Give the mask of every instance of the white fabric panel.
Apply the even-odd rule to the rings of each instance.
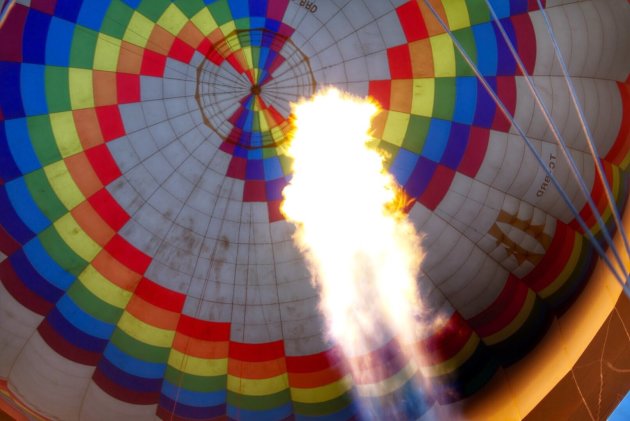
[[[559,7],[547,7],[547,12],[570,74],[576,76],[624,81],[630,72],[630,55],[626,54],[620,57],[619,52],[630,51],[630,27],[627,23],[630,18],[630,5],[624,0],[597,0],[593,1],[572,3]],[[543,75],[562,75],[561,69],[554,57],[554,52],[541,12],[537,11],[530,14],[536,35],[537,47],[537,59],[534,74]]]
[[[0,378],[7,379],[15,361],[18,357],[24,346],[39,325],[43,319],[43,316],[33,312],[24,307],[11,296],[4,286],[0,281],[0,336],[2,339],[0,342]]]
[[[37,331],[29,339],[18,357],[8,378],[9,388],[16,395],[39,413],[64,420],[78,420],[85,392],[95,368],[74,362],[64,358],[46,344]]]

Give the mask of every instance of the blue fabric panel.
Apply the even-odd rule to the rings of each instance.
[[[116,366],[107,358],[103,358],[98,364],[98,369],[108,378],[122,387],[126,389],[138,392],[159,392],[162,381],[161,377],[151,378],[138,377]],[[124,366],[127,369],[134,365],[136,360],[132,361],[127,361],[128,366]],[[110,343],[105,350],[105,355],[110,348],[114,347],[114,345]]]
[[[250,0],[248,1],[249,7],[249,12],[250,16],[262,17],[266,16],[267,8],[267,0]],[[254,26],[252,25],[252,27],[256,27]]]
[[[184,404],[178,400],[174,400],[161,394],[159,401],[159,405],[167,411],[176,414],[177,417],[182,417],[179,419],[188,419],[193,420],[197,419],[205,421],[215,419],[222,419],[226,412],[226,404],[224,403],[219,405],[202,407],[191,406]]]
[[[141,2],[141,0],[122,0],[123,2],[132,8],[136,9]],[[206,3],[207,5],[207,2]]]
[[[415,198],[419,197],[424,192],[432,177],[438,164],[421,156],[420,156],[412,173],[407,182],[404,186],[405,190],[410,197]]]
[[[27,288],[50,303],[54,303],[63,295],[64,291],[55,287],[54,285],[50,283],[35,270],[27,257],[22,250],[19,250],[9,257],[9,258],[17,275],[22,281]]]
[[[34,238],[26,244],[23,249],[31,264],[35,270],[57,288],[66,291],[76,279],[75,275],[72,274],[63,269],[49,254],[43,246],[38,238]]]
[[[477,96],[477,81],[476,77],[458,77],[456,80],[456,94],[455,107],[453,115],[453,121],[465,124],[470,124],[474,121],[475,108]]]
[[[18,178],[5,184],[5,189],[11,204],[21,219],[32,232],[38,233],[50,226],[51,222],[40,210],[36,203],[33,199],[29,190],[23,178]]]
[[[487,76],[495,76],[497,73],[497,42],[495,30],[492,23],[488,22],[483,24],[476,25],[472,27],[473,34],[477,47],[477,66],[482,75]]]
[[[247,410],[229,405],[227,405],[227,415],[233,419],[236,419],[244,421],[272,421],[285,419],[291,416],[292,412],[293,412],[291,402],[284,405],[273,409],[262,411],[255,411]]]
[[[480,82],[477,81],[477,100],[475,117],[473,123],[474,125],[485,128],[490,128],[492,125],[496,108],[494,101],[490,95]],[[491,88],[496,92],[496,84],[494,78],[487,78]]]
[[[468,142],[470,126],[456,123],[453,123],[452,125],[447,148],[441,160],[441,163],[451,169],[456,170],[464,155]]]
[[[19,118],[24,116],[24,111],[21,98],[20,85],[20,70],[21,64],[12,62],[0,62],[0,92],[2,93],[0,96],[0,106],[5,120]]]
[[[273,180],[266,182],[266,197],[268,201],[283,200],[282,191],[288,183],[286,179],[284,177]]]
[[[489,2],[494,10],[496,15],[500,19],[505,17],[510,16],[510,2],[505,0],[489,0]]]
[[[449,121],[433,118],[431,118],[429,129],[421,155],[436,162],[440,162],[448,141],[450,133],[451,122]]]
[[[395,177],[399,185],[405,185],[414,170],[418,160],[418,155],[403,148],[400,148],[397,153],[392,164],[389,169],[390,173]]]
[[[264,180],[274,180],[280,178],[284,176],[283,170],[279,158],[275,156],[273,157],[267,158],[263,160],[264,168]]]
[[[41,168],[41,164],[38,159],[32,146],[28,129],[27,121],[24,117],[19,119],[7,120],[5,123],[5,131],[10,151],[16,163],[22,174],[26,174]]]
[[[225,404],[227,397],[227,393],[225,389],[214,392],[201,392],[191,391],[184,388],[179,388],[166,380],[162,383],[162,392],[165,396],[177,401],[177,405],[182,404],[190,406],[202,408],[213,407],[218,405]]]
[[[77,20],[77,23],[98,32],[100,29],[108,8],[112,0],[84,0],[81,7]]]
[[[240,0],[228,0],[229,7],[231,11],[232,16],[234,20],[242,18],[248,18],[250,14],[249,13],[249,8],[247,2]]]
[[[87,313],[81,308],[66,294],[57,302],[57,309],[61,315],[75,327],[85,333],[96,338],[103,340],[109,340],[116,326],[105,322],[104,322],[94,317]],[[104,349],[105,345],[104,343],[102,347],[99,351],[100,352]]]
[[[498,61],[497,70],[497,75],[504,75],[511,76],[515,74],[517,68],[515,60],[509,48],[496,24],[493,23],[493,27],[495,31],[495,35],[497,39],[497,57]],[[512,43],[516,48],[516,35],[513,27],[511,23],[508,19],[502,20],[502,22],[504,29]]]
[[[31,9],[28,14],[23,35],[23,62],[28,63],[45,64],[46,52],[46,39],[48,35],[48,30],[52,17],[44,13]]]
[[[23,222],[21,218],[17,214],[14,208],[11,206],[7,192],[4,186],[0,186],[0,222],[2,226],[16,241],[22,244],[27,242],[36,235]]]
[[[521,14],[528,12],[529,5],[529,1],[527,0],[510,0],[510,15],[513,16]]]
[[[74,29],[74,24],[70,22],[54,17],[53,17],[50,23],[46,45],[46,64],[64,67],[68,67],[69,63],[69,59]]]
[[[5,122],[0,120],[0,178],[5,182],[22,176],[22,174],[14,161],[8,145],[5,129]]]
[[[246,180],[264,180],[264,169],[262,160],[248,160],[246,168]]]
[[[45,65],[23,63],[21,67],[21,74],[20,81],[21,95],[25,113],[28,116],[44,114],[48,113],[47,103],[45,93]]]
[[[61,314],[58,308],[55,308],[48,314],[47,319],[48,323],[52,326],[57,334],[62,337],[68,342],[76,347],[91,353],[101,353],[107,344],[107,340],[100,339],[84,332],[75,326]]]
[[[60,18],[75,23],[80,12],[82,0],[57,0],[55,11],[55,16]]]
[[[126,373],[135,377],[139,377],[149,379],[156,379],[161,381],[165,371],[166,364],[162,363],[155,363],[143,361],[127,354],[110,342],[103,355],[113,364],[120,369],[125,371]],[[130,388],[135,390],[135,387]]]

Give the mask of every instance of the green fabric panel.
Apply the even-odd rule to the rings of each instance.
[[[259,113],[257,112],[253,112],[252,121],[252,132],[255,133],[260,133],[260,122]],[[261,136],[261,140],[262,142],[262,138]]]
[[[383,140],[381,140],[378,144],[377,148],[382,155],[383,153],[384,159],[384,164],[386,168],[389,168],[394,161],[394,159],[398,152],[400,148],[397,146]]]
[[[433,117],[449,121],[452,120],[453,114],[455,108],[456,90],[456,78],[435,78],[435,98],[433,108]]]
[[[144,343],[130,336],[119,328],[117,328],[112,336],[111,341],[114,344],[120,349],[129,355],[143,361],[155,363],[163,363],[167,362],[170,351],[170,348],[163,348]]]
[[[250,18],[240,18],[234,20],[235,25],[237,29],[242,30],[250,30],[251,28]]]
[[[459,42],[464,50],[470,57],[475,64],[477,64],[477,50],[473,31],[469,28],[465,28],[453,32],[454,36]],[[475,76],[474,72],[466,62],[457,48],[455,47],[456,74],[459,76]],[[436,97],[438,97],[437,92],[436,93]]]
[[[48,115],[39,115],[35,116],[27,117],[27,124],[32,145],[39,160],[42,166],[45,166],[58,161],[62,159],[56,144]]]
[[[181,10],[184,15],[190,19],[198,13],[202,9],[206,7],[205,3],[200,0],[177,0],[173,3]]]
[[[78,306],[93,317],[107,323],[116,324],[121,316],[123,310],[107,303],[96,296],[79,281],[78,282],[74,282],[68,290],[67,293]]]
[[[226,390],[227,385],[227,375],[213,376],[212,377],[198,376],[182,372],[167,364],[165,379],[176,385],[181,385],[181,387],[194,392],[213,392]]]
[[[263,154],[263,158],[270,158],[272,157],[279,156],[279,152],[277,148],[273,147],[267,147],[262,149]],[[270,135],[266,136],[263,133],[263,143],[267,142],[271,143],[272,139]]]
[[[45,83],[46,97],[49,113],[67,111],[71,109],[71,105],[69,93],[68,68],[52,66],[46,66],[45,71]]]
[[[294,409],[296,414],[307,416],[321,416],[333,414],[342,410],[352,403],[352,399],[350,393],[345,393],[336,398],[325,402],[309,403],[293,402]]]
[[[98,37],[98,33],[90,29],[76,25],[75,27],[70,54],[70,63],[68,67],[92,69],[93,67],[94,54]]]
[[[68,212],[53,190],[43,169],[39,169],[24,176],[24,179],[33,198],[44,215],[51,221],[55,221]]]
[[[118,0],[114,0],[110,5],[101,27],[101,32],[118,39],[122,39],[127,28],[129,22],[134,11],[127,5]]]
[[[291,401],[289,388],[273,394],[260,396],[255,396],[239,394],[229,390],[227,392],[227,403],[232,406],[246,410],[256,411],[269,410],[282,406]]]
[[[208,5],[210,13],[216,22],[219,26],[224,24],[230,21],[232,21],[232,17],[230,9],[227,1],[217,1]]]
[[[258,46],[253,46],[251,50],[252,52],[252,61],[255,68],[261,69],[260,62],[260,47]]]
[[[74,252],[63,240],[53,226],[49,226],[37,236],[48,253],[62,268],[76,276],[77,276],[84,270],[88,263]]]
[[[483,23],[490,21],[490,13],[486,5],[486,0],[466,0],[466,3],[470,21],[471,26],[478,24]]]
[[[144,0],[140,2],[137,8],[137,11],[148,18],[150,21],[157,22],[161,16],[171,3],[169,0]]]
[[[411,114],[406,133],[403,142],[402,147],[417,154],[420,154],[424,146],[428,132],[430,123],[430,118]]]

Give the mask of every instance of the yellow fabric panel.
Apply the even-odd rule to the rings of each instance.
[[[259,113],[259,118],[260,132],[267,132],[269,129],[269,124],[267,116],[268,116],[266,112],[265,113],[264,111]]]
[[[94,103],[92,73],[91,69],[68,68],[69,78],[69,93],[72,109],[94,108]]]
[[[184,354],[176,349],[172,349],[169,355],[168,364],[179,371],[200,376],[217,376],[227,374],[228,364],[228,358],[214,359],[210,359],[200,358]]]
[[[94,64],[93,66],[95,70],[111,71],[114,72],[117,70],[118,59],[120,54],[121,40],[114,38],[103,33],[99,33],[95,50],[94,59]]]
[[[421,368],[422,373],[426,377],[433,377],[442,376],[450,373],[462,366],[463,363],[468,360],[475,351],[480,341],[479,335],[473,333],[465,344],[454,356],[447,360],[435,365]]]
[[[73,216],[69,213],[63,216],[53,223],[54,226],[57,231],[66,244],[79,256],[88,262],[91,262],[100,251],[101,247],[89,237],[77,223]]]
[[[378,397],[390,394],[399,389],[417,373],[418,369],[413,362],[410,361],[396,374],[387,378],[380,382],[371,384],[361,385],[356,385],[356,389],[361,396]]]
[[[227,37],[230,34],[236,30],[236,27],[234,21],[230,21],[220,26],[220,30],[223,35]],[[230,45],[231,49],[231,51],[236,51],[240,49],[240,42],[238,42],[237,45]],[[239,39],[235,39],[236,42]]]
[[[456,70],[454,46],[448,34],[441,34],[430,38],[431,47],[432,47],[433,56],[435,73],[435,77],[454,77],[456,74]]]
[[[414,79],[413,84],[413,89],[411,113],[420,116],[431,117],[433,113],[433,108],[435,100],[435,80],[432,78],[423,78],[419,79]]]
[[[130,43],[141,47],[145,47],[155,24],[141,14],[134,10],[134,12],[123,37],[124,40]]]
[[[351,379],[349,374],[343,378],[335,382],[322,386],[314,388],[291,388],[291,396],[293,401],[305,403],[316,403],[328,401],[338,397],[350,390],[351,386]]]
[[[533,291],[529,290],[528,291],[523,307],[517,316],[505,327],[501,330],[489,336],[483,338],[483,342],[490,346],[505,340],[512,335],[524,324],[531,312],[535,303],[536,294]]]
[[[118,323],[118,327],[132,337],[140,341],[153,346],[167,348],[171,346],[175,335],[175,331],[162,329],[148,324],[136,318],[125,310]]]
[[[246,46],[241,49],[246,60],[247,65],[247,69],[252,69],[254,68],[253,59],[253,54],[251,46]]]
[[[556,292],[565,282],[577,265],[579,257],[581,252],[583,239],[581,235],[575,233],[575,239],[573,249],[569,258],[563,270],[553,282],[545,288],[537,293],[542,298],[547,298]]]
[[[64,205],[69,210],[74,208],[85,200],[85,198],[74,181],[64,161],[58,161],[45,167],[44,168],[44,172],[51,186],[57,197]]]
[[[463,28],[467,28],[470,27],[469,13],[467,7],[465,0],[442,0],[442,4],[444,8],[447,18],[449,28],[453,31]]]
[[[169,32],[174,35],[178,35],[181,30],[184,26],[188,20],[186,16],[183,13],[176,5],[172,3],[165,11],[159,19],[157,24]]]
[[[386,123],[383,134],[383,140],[384,140],[393,145],[402,146],[403,141],[405,136],[407,127],[409,123],[410,115],[408,114],[389,110]]]
[[[131,297],[133,293],[123,289],[111,282],[97,271],[92,265],[88,265],[78,278],[81,283],[96,296],[105,302],[117,308],[124,309]]]
[[[275,127],[273,127],[270,132],[272,137],[275,140],[273,141],[278,141],[284,137],[284,134],[282,130],[277,126]]]
[[[218,26],[212,15],[210,13],[208,9],[202,9],[194,16],[191,19],[192,22],[203,35],[206,36],[218,28]]]
[[[280,375],[265,379],[250,379],[242,378],[230,375],[227,376],[227,389],[234,392],[241,394],[253,396],[261,396],[270,395],[288,389],[288,375],[284,373]]]
[[[52,129],[59,152],[65,158],[83,151],[74,121],[73,115],[71,111],[53,113],[49,114]],[[91,86],[89,90],[93,90]]]

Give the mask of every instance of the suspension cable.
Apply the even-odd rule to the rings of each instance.
[[[551,115],[550,111],[543,101],[539,90],[535,85],[525,66],[499,18],[496,13],[489,0],[484,0],[503,38],[523,75],[529,89],[532,94],[537,105],[542,110],[544,119],[552,131],[553,135],[570,167],[571,171],[579,185],[581,190],[584,195],[591,210],[601,228],[604,238],[611,249],[619,266],[625,274],[626,270],[612,237],[598,209],[591,196],[590,192],[564,139]],[[618,227],[624,236],[625,240],[625,232],[622,227]]]
[[[546,26],[552,43],[565,80],[567,84],[573,104],[579,117],[581,127],[584,133],[588,147],[593,159],[597,173],[604,187],[606,197],[609,204],[614,221],[622,237],[627,255],[630,257],[630,245],[624,229],[621,220],[610,186],[599,158],[590,128],[586,120],[583,109],[577,96],[576,90],[562,54],[559,47],[555,33],[552,27],[547,13],[542,5],[541,0],[537,0],[538,5]]]
[[[568,196],[566,192],[560,185],[557,179],[546,165],[542,158],[526,135],[521,127],[511,114],[505,105],[492,88],[485,77],[481,73],[461,44],[457,39],[430,2],[429,0],[423,0],[425,4],[429,9],[440,25],[449,36],[456,47],[464,59],[473,71],[480,82],[505,116],[510,120],[512,124],[526,144],[528,148],[533,154],[535,158],[550,180],[574,215],[576,220],[590,241],[597,252],[608,267],[611,273],[623,288],[626,294],[630,297],[630,288],[625,282],[625,276],[622,278],[599,243],[598,243]]]

